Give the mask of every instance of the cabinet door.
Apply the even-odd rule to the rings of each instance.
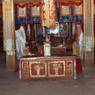
[[[48,65],[48,76],[51,77],[65,77],[65,61],[51,61],[53,62],[49,62]]]
[[[47,77],[47,63],[45,62],[32,62],[28,63],[30,64],[30,74],[31,78],[42,78]]]

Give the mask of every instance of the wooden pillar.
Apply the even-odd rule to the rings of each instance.
[[[14,5],[13,1],[15,0],[2,0],[3,15],[3,34],[4,46],[3,44],[4,48],[4,49],[6,53],[6,66],[9,71],[14,71],[15,69],[15,45],[14,34],[15,32],[14,23],[15,25],[14,20]]]
[[[85,57],[85,62],[87,62],[87,59],[89,63],[94,62],[93,58],[91,57],[93,57],[94,43],[94,0],[83,0],[83,5],[84,19],[84,43]],[[88,47],[91,49],[90,51],[88,48]],[[91,56],[88,55],[89,53],[90,55]]]

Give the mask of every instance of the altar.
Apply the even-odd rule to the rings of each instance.
[[[19,78],[22,80],[37,79],[43,79],[58,78],[73,79],[77,79],[78,74],[81,73],[82,73],[82,67],[80,62],[77,62],[77,59],[79,59],[75,56],[64,56],[60,57],[56,56],[52,56],[50,57],[23,57],[20,59],[19,68]]]
[[[16,12],[15,25],[16,31],[20,32],[21,34],[21,31],[19,27],[23,27],[24,38],[26,39],[19,41],[16,39],[18,42],[19,43],[15,45],[18,47],[19,45],[19,49],[17,49],[16,54],[18,55],[17,58],[18,60],[19,58],[19,78],[23,80],[32,79],[39,79],[56,78],[77,79],[78,74],[81,74],[82,72],[81,58],[80,53],[77,53],[77,51],[79,51],[79,41],[80,41],[79,38],[82,31],[82,6],[82,2],[79,2],[79,3],[78,7],[74,1],[73,0],[74,8],[71,7],[72,3],[70,2],[66,3],[67,1],[63,1],[59,0],[58,3],[56,0],[52,0],[48,1],[43,0],[38,2],[19,3],[19,2],[15,4],[15,14]],[[18,39],[21,38],[22,35],[19,35]],[[22,48],[21,42],[24,44]],[[75,11],[75,9],[80,9],[77,11]],[[51,8],[50,6],[51,4]]]

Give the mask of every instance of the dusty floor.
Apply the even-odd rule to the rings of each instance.
[[[24,81],[18,79],[18,77],[14,74],[16,73],[13,73],[6,71],[5,64],[4,66],[5,57],[1,57],[0,55],[0,95],[95,95],[95,65],[89,62],[88,63],[83,65],[84,69],[84,72],[82,77],[76,80],[66,80],[62,79],[54,80],[34,80],[36,81],[32,80]]]

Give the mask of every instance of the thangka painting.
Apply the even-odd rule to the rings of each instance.
[[[60,16],[70,16],[70,0],[60,1],[62,0],[58,1],[60,2]]]
[[[27,7],[26,4],[17,4],[17,12],[18,18],[25,18],[27,14],[26,11],[27,11]]]
[[[78,0],[74,1],[74,13],[75,17],[77,15],[83,15],[83,1],[81,0]]]

